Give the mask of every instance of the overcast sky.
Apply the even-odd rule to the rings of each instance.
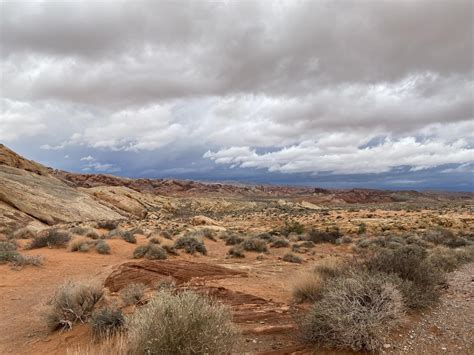
[[[1,78],[0,141],[18,152],[47,165],[76,172],[105,173],[136,177],[171,177],[196,179],[315,185],[327,187],[362,187],[474,190],[473,51],[473,0],[308,1],[237,1],[215,2],[194,1],[66,2],[30,1],[1,3]]]

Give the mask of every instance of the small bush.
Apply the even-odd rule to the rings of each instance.
[[[151,260],[163,260],[167,259],[167,254],[166,250],[161,247],[157,245],[153,244],[150,243],[148,246],[148,250],[145,256],[147,258]]]
[[[317,229],[314,228],[309,231],[308,236],[308,240],[313,242],[316,243],[335,243],[337,239],[341,237],[342,236],[338,229],[336,228],[331,230],[327,229],[325,230],[327,231],[321,231]]]
[[[74,323],[79,321],[84,322],[88,319],[95,305],[103,295],[102,288],[96,285],[77,282],[69,281],[58,288],[54,296],[49,302],[50,306],[48,310],[44,315],[45,319],[50,330],[65,329],[71,329]]]
[[[455,249],[439,246],[431,250],[427,259],[431,264],[440,269],[446,272],[451,272],[457,269],[461,265],[465,263],[470,262],[474,259],[474,255],[470,254],[468,248],[462,249]]]
[[[319,274],[312,272],[306,272],[296,276],[292,286],[292,291],[293,297],[297,302],[310,301],[315,301],[320,298],[323,284],[324,280]]]
[[[284,261],[292,263],[296,263],[301,264],[303,261],[304,260],[300,257],[291,253],[288,253],[284,255],[282,259]]]
[[[150,302],[136,311],[127,322],[127,327],[129,334],[130,352],[140,354],[232,354],[237,338],[237,332],[233,324],[229,310],[221,304],[192,292],[183,292],[175,295],[168,290],[162,290],[150,300]]]
[[[51,248],[64,247],[68,243],[72,236],[70,232],[64,230],[52,229],[37,236],[31,240],[27,247],[29,249],[33,249],[46,247]]]
[[[234,246],[229,249],[227,255],[228,253],[229,257],[236,258],[244,258],[245,256],[244,250],[242,246],[238,245],[236,246]]]
[[[264,252],[268,251],[267,246],[265,241],[257,237],[250,237],[252,238],[245,239],[241,244],[244,250],[249,251]]]
[[[337,245],[344,244],[350,244],[352,242],[352,238],[349,236],[345,236],[341,237],[337,239],[336,238],[335,244],[339,244]]]
[[[366,233],[366,224],[364,223],[360,223],[358,227],[358,232],[356,233],[360,234],[358,235]]]
[[[120,223],[117,221],[107,220],[109,221],[99,221],[97,224],[97,228],[105,229],[110,231],[116,229]]]
[[[208,228],[205,228],[201,230],[201,233],[203,237],[209,239],[213,241],[216,241],[216,239],[214,235],[214,231],[213,230]]]
[[[291,233],[300,234],[304,233],[305,228],[304,227],[302,224],[296,221],[286,221],[284,226],[282,227],[281,232],[283,235],[287,236]]]
[[[149,243],[156,244],[160,244],[161,242],[159,238],[155,237],[151,237],[150,239],[149,237]]]
[[[423,237],[423,239],[429,242],[433,243],[437,245],[443,245],[452,248],[456,248],[466,246],[470,244],[468,240],[459,236],[454,235],[453,231],[443,228],[438,228],[437,230],[433,230],[426,233]]]
[[[301,329],[301,335],[303,340],[308,343],[337,348],[347,348],[357,351],[373,351],[379,349],[383,344],[383,339],[393,327],[397,325],[404,313],[402,298],[400,293],[392,282],[391,278],[383,274],[375,274],[359,271],[355,271],[341,277],[331,278],[322,290],[321,299],[313,306],[303,322]]]
[[[244,239],[236,234],[230,234],[225,240],[225,244],[228,245],[236,245],[242,243],[242,242]]]
[[[108,243],[102,240],[98,242],[95,247],[96,251],[100,254],[110,254],[111,250],[111,249]]]
[[[12,240],[8,241],[0,241],[0,251],[13,251],[17,250],[17,245],[16,241]]]
[[[170,244],[166,243],[161,245],[161,247],[168,253],[166,254],[173,255],[179,255],[175,248],[173,244]]]
[[[426,250],[415,245],[409,245],[394,250],[384,249],[371,259],[366,262],[366,265],[370,271],[396,275],[403,281],[399,286],[402,293],[405,304],[410,308],[417,309],[427,307],[437,302],[439,298],[439,290],[438,285],[444,280],[444,275],[442,271],[430,263],[426,258],[427,253]]]
[[[13,238],[18,239],[31,239],[35,237],[36,235],[36,233],[30,229],[26,227],[16,230],[13,234]]]
[[[29,256],[31,255],[23,255],[18,253],[12,258],[14,259],[10,261],[14,267],[23,267],[28,265],[31,266],[42,266],[43,264],[43,257],[39,255]],[[1,256],[1,251],[0,254]]]
[[[123,231],[120,233],[120,237],[127,242],[132,244],[136,244],[137,242],[136,238],[134,233],[130,231]]]
[[[87,237],[91,239],[96,240],[100,238],[100,235],[94,230],[92,229],[90,229],[86,232],[85,237]]]
[[[100,339],[112,337],[122,330],[125,323],[125,318],[121,310],[117,308],[102,308],[91,315],[89,323],[92,333],[93,337],[96,339]]]
[[[16,258],[20,255],[16,250],[0,250],[0,264],[4,264],[10,262],[14,262]]]
[[[85,237],[84,237],[78,236],[80,237],[75,237],[71,240],[69,241],[68,246],[68,250],[72,252],[80,251],[81,252],[87,252],[90,248],[89,244],[91,243],[91,240]]]
[[[197,237],[193,235],[186,235],[179,237],[175,242],[174,247],[177,249],[184,249],[187,253],[192,254],[196,252],[198,252],[204,255],[207,255],[207,250],[205,246],[203,241]]]
[[[289,243],[287,239],[281,238],[274,238],[270,246],[274,248],[281,248],[288,247],[289,245]]]
[[[148,251],[148,245],[142,245],[137,247],[136,247],[133,253],[133,258],[137,259],[145,257],[145,256]]]
[[[131,305],[136,304],[143,298],[145,289],[145,285],[141,283],[133,283],[128,285],[120,291],[120,297],[126,305]]]
[[[347,270],[347,265],[341,260],[337,258],[333,257],[328,257],[317,263],[314,268],[314,272],[318,274],[325,279],[332,278],[343,275]]]

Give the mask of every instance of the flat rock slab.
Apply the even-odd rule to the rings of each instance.
[[[164,261],[141,260],[122,264],[107,277],[104,285],[113,292],[117,292],[124,287],[131,283],[142,283],[152,287],[161,281],[172,280],[178,285],[198,278],[214,279],[231,277],[236,276],[247,276],[245,272],[229,269],[221,266],[203,263],[199,263],[181,260],[162,260]]]

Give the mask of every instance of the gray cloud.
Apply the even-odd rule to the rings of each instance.
[[[336,2],[332,1],[234,2],[165,2],[149,1],[119,2],[40,2],[2,3],[0,28],[1,92],[0,140],[9,143],[34,138],[46,153],[73,147],[106,151],[159,151],[172,146],[174,150],[208,152],[206,157],[218,163],[288,172],[380,172],[405,164],[417,169],[451,163],[466,164],[472,159],[473,79],[473,4],[470,0],[441,1],[398,1]],[[385,163],[366,168],[372,158],[386,155]],[[89,169],[119,169],[98,162]],[[190,167],[178,166],[179,172]]]

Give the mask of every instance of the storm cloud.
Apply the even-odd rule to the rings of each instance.
[[[1,92],[0,141],[45,162],[55,161],[56,166],[88,171],[111,172],[139,176],[148,172],[161,177],[160,171],[180,171],[190,178],[240,175],[239,171],[249,171],[261,181],[272,181],[272,173],[345,176],[352,174],[395,174],[400,166],[413,174],[428,169],[436,169],[436,180],[457,172],[469,179],[474,159],[473,116],[473,2],[468,1],[286,1],[170,2],[144,1],[122,2],[1,2]],[[87,156],[100,156],[100,160],[80,161]]]

